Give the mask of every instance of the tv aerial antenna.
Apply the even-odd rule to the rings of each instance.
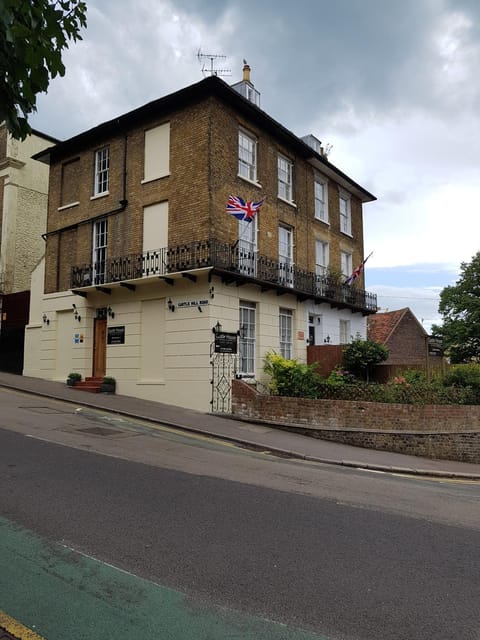
[[[219,76],[227,76],[231,75],[231,69],[221,69],[215,68],[215,61],[222,59],[226,59],[226,55],[210,54],[205,54],[201,52],[200,48],[197,53],[197,58],[202,66],[202,72],[204,76],[212,75]],[[207,64],[208,59],[210,62],[209,69]]]

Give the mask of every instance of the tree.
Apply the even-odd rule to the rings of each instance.
[[[355,374],[362,374],[368,382],[371,368],[375,365],[385,361],[388,357],[389,353],[387,348],[383,345],[374,341],[357,338],[345,348],[343,355],[344,366],[350,371]]]
[[[36,97],[38,93],[47,91],[51,79],[65,74],[65,69],[62,59],[62,51],[67,48],[69,40],[77,41],[81,39],[80,28],[86,26],[86,3],[80,0],[0,0],[0,69],[2,78],[0,86],[0,123],[4,121],[13,137],[23,140],[31,131],[27,116],[36,111]]]
[[[433,334],[442,338],[445,351],[452,363],[463,363],[480,361],[480,251],[472,259],[470,263],[462,262],[460,268],[461,274],[455,285],[448,286],[443,289],[440,295],[439,312],[443,318],[443,324],[439,326],[435,325],[431,328]]]

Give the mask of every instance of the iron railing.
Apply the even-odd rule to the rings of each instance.
[[[87,286],[96,286],[153,276],[167,276],[170,274],[208,267],[233,280],[253,281],[260,285],[285,290],[291,289],[298,296],[327,302],[337,306],[354,308],[368,313],[377,311],[377,296],[353,286],[345,285],[327,275],[317,275],[286,262],[277,261],[254,252],[247,251],[237,244],[232,245],[213,239],[150,251],[140,254],[133,254],[108,260],[104,262],[71,267],[71,288],[75,289]]]

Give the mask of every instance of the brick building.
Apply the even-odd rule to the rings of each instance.
[[[0,123],[0,309],[1,313],[0,336],[0,369],[21,373],[23,366],[24,329],[28,321],[30,286],[32,272],[44,254],[45,244],[42,235],[46,229],[48,188],[48,167],[32,159],[32,155],[41,151],[57,141],[49,136],[34,130],[24,141],[18,141],[11,137],[7,130],[5,123]]]
[[[385,381],[407,369],[421,369],[429,376],[433,370],[440,369],[444,366],[443,357],[434,352],[430,354],[429,343],[429,336],[409,307],[401,309],[377,314],[368,317],[367,324],[367,335],[368,339],[384,344],[389,350],[388,359],[380,365],[376,365],[375,378],[380,381]]]
[[[366,336],[366,316],[376,311],[376,297],[364,291],[362,277],[354,287],[344,287],[341,273],[348,275],[363,258],[362,204],[376,198],[328,161],[316,137],[298,138],[259,108],[259,95],[250,81],[250,70],[246,65],[243,80],[232,87],[214,76],[143,106],[37,154],[36,158],[51,165],[45,263],[34,276],[45,285],[32,304],[31,331],[27,332],[25,374],[63,381],[70,371],[116,377],[118,392],[208,411],[216,387],[212,328],[238,335],[239,351],[236,373],[254,379],[261,378],[264,353],[272,349],[304,361],[308,344],[323,343],[325,337],[337,344],[358,333]],[[241,221],[226,213],[226,203],[232,193],[248,201],[266,200],[252,222]]]

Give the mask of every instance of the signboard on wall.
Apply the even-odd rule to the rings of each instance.
[[[428,351],[429,355],[436,356],[444,356],[443,344],[442,339],[430,336],[428,338]]]
[[[125,344],[125,326],[116,326],[112,327],[108,327],[107,336],[107,345]]]
[[[237,354],[238,334],[236,333],[217,332],[215,335],[215,340],[214,351],[217,353]]]

